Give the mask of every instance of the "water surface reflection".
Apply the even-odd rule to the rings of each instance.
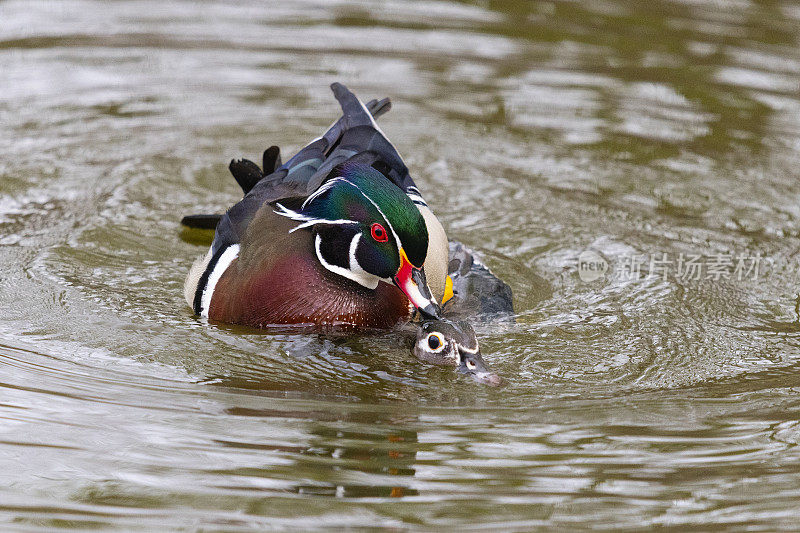
[[[601,3],[489,1],[227,3],[62,1],[0,3],[0,443],[0,524],[19,529],[225,530],[390,527],[409,529],[476,527],[522,530],[540,527],[793,529],[798,519],[798,297],[800,106],[800,11],[792,2],[610,1]],[[491,390],[414,360],[401,333],[347,337],[245,331],[198,322],[182,302],[183,277],[206,237],[181,233],[177,223],[183,213],[224,210],[238,195],[224,165],[233,157],[253,157],[272,143],[290,152],[318,134],[335,116],[327,85],[339,79],[365,97],[391,96],[395,108],[381,121],[452,236],[483,253],[486,263],[514,288],[517,323],[477,323],[484,352],[509,386]],[[646,261],[638,276],[582,281],[575,264],[585,250],[598,254],[617,275],[631,257],[762,256],[763,270],[746,279],[654,275]]]

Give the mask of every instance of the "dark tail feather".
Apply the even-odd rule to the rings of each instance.
[[[189,228],[196,229],[212,230],[216,228],[222,216],[219,214],[199,214],[195,215],[189,215],[182,218],[181,224]]]
[[[355,95],[342,84],[336,82],[330,85],[333,92],[342,109],[344,117],[344,121],[347,129],[357,126],[364,125],[372,125],[372,118],[369,113]]]
[[[391,102],[389,98],[384,98],[380,100],[373,99],[365,105],[372,116],[376,119],[391,110]]]
[[[264,176],[258,165],[251,161],[246,159],[232,160],[228,167],[230,171],[246,195]]]
[[[266,176],[274,172],[282,165],[281,161],[280,150],[278,146],[274,145],[264,151],[262,160],[263,162],[263,175]]]
[[[246,159],[230,161],[229,169],[246,196],[262,178],[275,174],[278,170],[285,170],[288,175],[288,182],[303,183],[314,174],[330,152],[335,149],[345,131],[354,126],[372,124],[373,119],[383,115],[391,109],[391,103],[388,98],[374,99],[367,104],[365,109],[355,95],[344,86],[335,82],[331,87],[343,110],[344,114],[321,137],[313,141],[282,165],[280,150],[277,146],[270,146],[263,154],[263,171],[254,163]],[[279,179],[284,179],[287,175],[282,175]]]

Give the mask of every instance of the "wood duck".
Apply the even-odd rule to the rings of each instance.
[[[331,87],[344,113],[324,135],[310,143],[282,165],[278,148],[273,146],[264,153],[263,170],[248,160],[232,161],[230,168],[246,195],[222,216],[200,216],[184,221],[185,225],[217,227],[208,255],[194,263],[185,282],[185,298],[197,314],[216,321],[258,327],[273,325],[348,326],[363,328],[389,328],[409,319],[416,308],[425,319],[439,318],[439,303],[453,296],[448,276],[448,241],[441,224],[425,203],[400,156],[373,119],[390,108],[388,99],[362,104],[354,94],[336,82]]]
[[[503,382],[501,377],[490,371],[481,354],[476,334],[468,322],[461,320],[452,320],[443,318],[422,321],[416,331],[416,339],[413,346],[413,353],[420,359],[437,365],[454,366],[459,372],[470,376],[478,382],[493,386],[500,386]]]

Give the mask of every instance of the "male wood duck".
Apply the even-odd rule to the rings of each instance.
[[[217,228],[209,253],[192,266],[185,284],[185,297],[195,313],[216,321],[258,327],[273,325],[346,326],[361,328],[390,328],[409,319],[416,308],[427,319],[439,318],[439,304],[453,295],[448,276],[448,241],[441,224],[423,200],[400,156],[373,119],[390,108],[388,99],[363,104],[344,86],[335,82],[331,87],[344,113],[323,136],[311,142],[283,165],[276,146],[265,151],[263,170],[249,160],[233,161],[229,168],[245,192],[244,198],[220,217],[207,216]],[[203,224],[202,215],[187,223],[196,227]]]

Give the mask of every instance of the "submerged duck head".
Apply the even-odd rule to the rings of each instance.
[[[437,365],[455,366],[459,372],[472,376],[476,381],[498,387],[502,382],[502,378],[489,369],[482,357],[476,335],[472,327],[466,321],[453,321],[446,319],[427,320],[420,324],[413,350],[414,354],[420,359]]]
[[[337,168],[325,182],[295,210],[276,203],[276,213],[300,222],[292,231],[309,228],[313,231],[316,255],[321,264],[329,271],[353,281],[369,289],[374,289],[382,282],[396,285],[425,318],[431,319],[439,317],[440,307],[432,295],[425,276],[424,266],[428,245],[428,234],[424,218],[407,194],[372,167],[357,163],[349,163]]]

